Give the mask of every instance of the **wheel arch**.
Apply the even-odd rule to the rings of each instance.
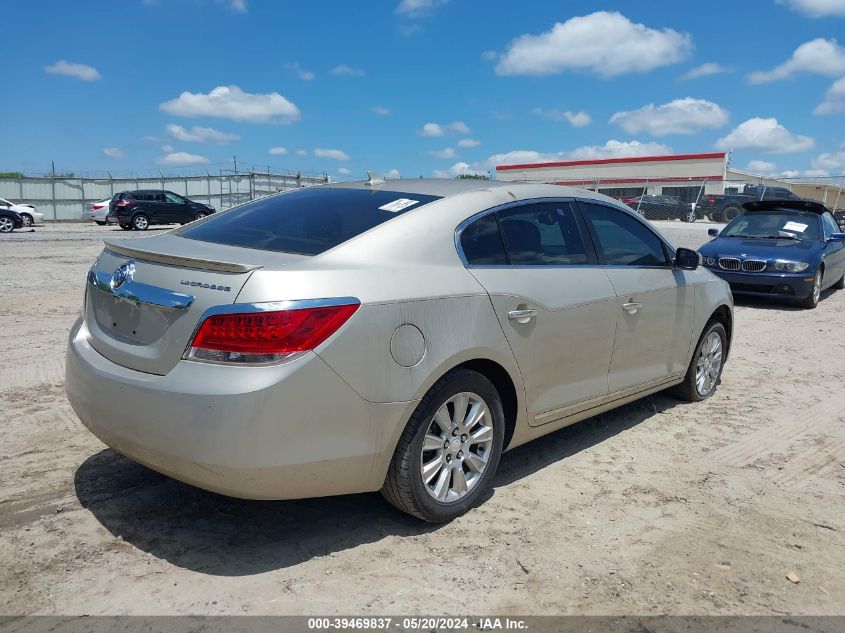
[[[733,332],[733,314],[731,308],[726,304],[722,304],[713,311],[708,320],[717,322],[723,325],[727,334],[727,338],[725,352],[725,359],[727,359],[731,347]]]

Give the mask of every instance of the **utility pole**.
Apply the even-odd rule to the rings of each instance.
[[[234,171],[236,175],[238,173],[237,164],[237,155],[235,154],[234,153],[232,157],[233,159]]]

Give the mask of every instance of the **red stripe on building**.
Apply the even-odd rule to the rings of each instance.
[[[636,178],[575,180],[568,181],[560,180],[553,183],[557,185],[574,186],[580,186],[584,185],[599,186],[614,184],[629,184],[650,185],[668,182],[722,181],[723,177],[720,175],[716,176],[673,177]]]
[[[728,155],[724,152],[711,153],[685,154],[656,156],[647,156],[571,161],[519,164],[497,165],[496,170],[534,169],[539,168],[581,166],[611,164],[622,164],[631,163],[654,162],[680,161],[710,159],[723,159]]]

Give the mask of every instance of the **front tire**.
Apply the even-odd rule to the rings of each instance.
[[[432,523],[443,523],[462,515],[479,503],[496,471],[502,451],[505,427],[505,419],[501,399],[493,384],[483,374],[467,369],[457,369],[438,380],[425,395],[413,413],[396,447],[381,493],[387,501],[403,512]]]
[[[823,271],[820,267],[814,276],[813,287],[809,295],[801,303],[802,307],[809,309],[815,309],[819,302],[823,277]]]
[[[711,320],[705,327],[696,347],[685,377],[683,382],[672,389],[674,395],[680,399],[691,402],[703,401],[713,395],[720,381],[727,349],[727,334],[723,324]]]
[[[136,230],[143,231],[147,230],[149,227],[149,219],[146,215],[142,214],[137,214],[132,218],[131,223],[132,228]]]
[[[21,215],[23,222],[23,227],[29,227],[33,226],[34,222],[34,217],[29,214],[26,213],[22,213]]]

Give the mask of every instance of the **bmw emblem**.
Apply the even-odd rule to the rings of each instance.
[[[112,290],[116,290],[125,284],[129,280],[133,278],[135,270],[135,265],[133,261],[128,261],[117,268],[111,276],[110,285]]]

